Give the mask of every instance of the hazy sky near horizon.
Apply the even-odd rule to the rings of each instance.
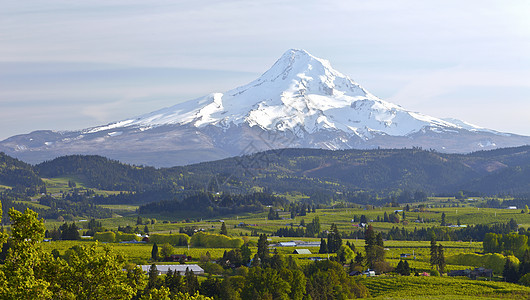
[[[376,96],[411,110],[437,117],[452,117],[495,130],[530,135],[530,1],[359,1],[258,1],[99,0],[85,1],[51,0],[0,0],[0,139],[41,129],[72,130],[100,125],[149,112],[214,92],[222,92],[250,82],[262,74],[289,48],[301,48],[318,57],[328,59],[334,68],[350,77]]]

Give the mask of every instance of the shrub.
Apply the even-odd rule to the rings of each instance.
[[[130,233],[125,233],[118,231],[115,235],[115,240],[116,242],[127,241],[138,241],[141,239],[136,234]]]
[[[501,274],[503,271],[506,257],[502,255],[497,253],[481,255],[472,253],[468,253],[464,254],[461,254],[450,256],[445,260],[449,264],[461,265],[477,267],[482,267],[492,269],[494,273]],[[519,261],[516,257],[512,256],[508,256],[513,263],[517,266],[519,265]]]
[[[189,243],[190,239],[189,235],[182,233],[178,233],[180,234],[151,234],[149,237],[149,242],[152,243],[156,243],[161,245],[167,243],[174,245],[181,246],[185,246]]]
[[[202,267],[206,273],[218,275],[223,274],[224,270],[223,267],[218,264],[214,263],[207,262],[207,263],[202,264]]]
[[[108,232],[96,232],[94,235],[94,240],[96,240],[102,242],[110,243],[115,242],[116,236],[116,234],[115,233],[111,231],[106,231]]]
[[[223,235],[217,234],[209,234],[200,232],[193,235],[190,240],[191,244],[197,247],[220,248],[240,248],[243,244],[243,240],[240,238],[231,238]]]
[[[430,276],[440,276],[440,272],[439,274],[438,270],[430,270],[429,272]]]

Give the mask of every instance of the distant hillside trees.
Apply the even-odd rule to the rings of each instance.
[[[32,166],[9,156],[2,152],[0,152],[0,185],[5,185],[13,188],[14,192],[29,196],[32,196],[38,193],[45,193],[46,191],[45,185],[41,178],[36,174]]]
[[[257,193],[242,195],[223,195],[219,197],[213,195],[209,193],[198,193],[181,200],[170,200],[147,204],[140,207],[139,214],[163,214],[178,211],[194,211],[209,212],[210,217],[222,213],[231,213],[251,211],[260,211],[264,205],[281,206],[287,202],[284,198],[264,193]],[[275,212],[273,212],[275,217]]]

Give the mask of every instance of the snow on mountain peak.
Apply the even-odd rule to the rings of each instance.
[[[371,94],[348,77],[332,68],[329,61],[318,58],[301,49],[289,49],[275,62],[273,66],[254,81],[224,93],[215,93],[166,108],[135,118],[91,129],[87,133],[123,127],[138,127],[143,130],[158,126],[171,124],[180,125],[187,124],[198,127],[212,125],[226,129],[233,125],[238,126],[245,123],[252,127],[257,126],[266,130],[293,131],[300,129],[308,133],[315,133],[322,130],[339,130],[351,135],[356,135],[369,140],[375,133],[398,136],[403,136],[429,128],[437,130],[448,128],[452,130],[463,128],[451,122],[407,111],[396,105],[382,100]]]

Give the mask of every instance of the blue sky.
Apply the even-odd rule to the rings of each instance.
[[[0,0],[0,139],[40,129],[73,130],[104,124],[145,113],[213,92],[222,92],[251,81],[267,70],[288,48],[303,48],[316,56],[330,60],[334,68],[347,75],[380,98],[432,116],[458,118],[484,127],[530,136],[530,1],[244,1],[106,0],[78,1],[56,0]]]

